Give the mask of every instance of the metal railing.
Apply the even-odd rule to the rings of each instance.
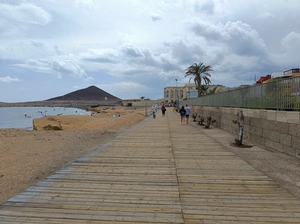
[[[229,107],[250,108],[255,109],[290,110],[300,110],[300,77],[286,77],[288,78],[273,79],[267,83],[263,84],[257,84],[252,86],[236,88],[236,89],[225,92],[202,96],[197,98],[190,99],[184,100],[179,103],[184,106],[185,104],[199,106],[214,106]]]

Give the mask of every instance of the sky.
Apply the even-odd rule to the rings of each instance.
[[[212,84],[233,87],[241,85],[252,84],[262,76],[276,72],[282,72],[287,69],[300,67],[300,23],[300,0],[108,0],[0,0],[0,102],[20,102],[44,100],[66,94],[93,85],[121,99],[146,97],[152,99],[163,99],[163,88],[169,86],[182,86],[190,81],[185,75],[186,69],[192,64],[201,62],[212,67],[211,78]]]

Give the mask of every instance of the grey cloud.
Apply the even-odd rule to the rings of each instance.
[[[162,20],[162,17],[158,15],[152,15],[151,18],[153,22],[159,21]]]
[[[201,37],[203,37],[210,41],[221,41],[221,40],[229,38],[229,36],[225,34],[227,33],[221,32],[225,29],[223,29],[224,26],[220,24],[217,25],[211,24],[210,23],[198,20],[196,20],[191,24],[190,29],[193,32],[197,35]]]
[[[177,70],[181,71],[180,67],[172,62],[170,62],[167,58],[163,57],[161,57],[161,67],[163,71],[167,72],[171,72],[175,70],[179,71]]]
[[[147,66],[157,66],[158,64],[158,62],[155,57],[150,50],[146,49],[140,49],[137,47],[133,45],[128,44],[124,44],[121,48],[121,52],[122,60],[126,61],[130,64],[134,64],[140,66],[142,65]]]
[[[164,45],[168,47],[170,50],[172,57],[176,59],[176,61],[177,59],[179,64],[188,64],[192,61],[198,61],[201,54],[201,56],[205,55],[205,51],[202,49],[200,44],[198,43],[200,42],[195,42],[184,40],[178,40],[180,41],[172,42],[165,42]]]
[[[44,44],[38,41],[31,40],[30,42],[32,46],[39,48],[43,48],[44,46]]]
[[[127,77],[144,80],[144,75],[158,75],[161,73],[167,74],[173,77],[173,73],[177,73],[182,71],[177,60],[172,57],[169,53],[165,53],[153,54],[153,52],[148,49],[143,49],[138,47],[131,44],[123,44],[119,49],[119,51],[107,51],[94,49],[82,54],[81,58],[83,61],[100,62],[107,63],[111,62],[109,55],[114,55],[113,59],[115,64],[113,67],[109,65],[102,64],[98,66],[96,65],[86,65],[87,67],[90,66],[96,71],[105,71],[110,74],[121,77],[124,79]]]
[[[200,3],[197,1],[195,3],[194,8],[196,12],[202,13],[204,12],[206,14],[210,15],[214,14],[215,8],[214,2],[212,0],[208,0],[210,1],[207,1]]]
[[[127,56],[136,58],[137,57],[143,57],[145,56],[143,52],[140,52],[142,51],[138,48],[132,45],[124,44],[126,45],[122,46],[121,50],[123,54],[125,54]]]
[[[258,54],[265,55],[266,51],[267,51],[266,46],[263,40],[259,35],[257,31],[255,30],[249,25],[240,21],[232,22],[230,21],[225,24],[220,23],[216,25],[200,21],[196,21],[191,30],[199,36],[203,37],[209,42],[215,42],[211,45],[220,44],[225,44],[228,49],[233,53],[241,55],[256,55]]]
[[[90,49],[90,50],[86,52],[81,54],[80,56],[81,60],[90,62],[103,63],[115,63],[117,62],[116,58],[118,57],[115,52],[111,51],[107,51],[94,49]]]
[[[54,49],[56,53],[56,54],[61,55],[62,53],[57,45],[56,46],[55,44]]]
[[[259,35],[257,31],[253,29],[248,25],[239,21],[237,22],[229,22],[225,25],[225,29],[227,33],[230,37],[227,41],[225,41],[229,46],[236,54],[243,55],[266,55],[267,50],[265,44],[263,40]]]
[[[116,62],[104,56],[103,57],[99,56],[98,57],[94,57],[90,58],[86,57],[87,58],[82,58],[83,60],[92,62],[103,63],[114,63]]]

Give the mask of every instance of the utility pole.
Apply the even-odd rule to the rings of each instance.
[[[176,83],[175,94],[175,104],[177,107],[176,97],[177,99],[177,94],[178,88],[177,90],[178,86],[178,79],[175,79]]]

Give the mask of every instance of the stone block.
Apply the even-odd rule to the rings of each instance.
[[[256,127],[252,125],[249,125],[248,127],[247,125],[249,133],[251,134],[255,134],[255,131]]]
[[[300,158],[300,149],[296,149],[296,157],[299,158]]]
[[[243,113],[245,117],[254,117],[254,110],[243,110]]]
[[[292,147],[284,146],[283,147],[282,151],[283,149],[283,153],[285,153],[294,157],[296,156],[296,149]]]
[[[267,120],[267,111],[265,110],[261,110],[259,111],[260,115],[259,118],[266,120]]]
[[[273,140],[265,139],[265,146],[266,146],[274,150],[281,152],[283,152],[283,145],[277,142],[271,141]]]
[[[250,140],[259,143],[257,144],[265,145],[265,138],[261,137],[263,136],[255,135],[251,134],[250,136]]]
[[[271,130],[284,134],[289,134],[289,124],[285,122],[275,122],[272,126]]]
[[[263,129],[260,127],[255,127],[255,134],[259,136],[262,136],[263,134]]]
[[[280,143],[286,146],[290,146],[291,148],[292,144],[292,136],[287,134],[281,134],[280,137]]]
[[[286,121],[289,123],[300,123],[300,116],[299,112],[293,111],[288,111],[287,114]]]
[[[274,130],[276,130],[276,126],[278,122],[271,120],[263,120],[262,118],[261,123],[261,125],[263,129],[268,130],[276,131]]]
[[[261,115],[259,110],[253,110],[254,112],[253,113],[253,117],[256,118],[261,118]]]
[[[278,142],[279,144],[280,140],[280,133],[273,131],[263,129],[263,135],[261,135],[265,138],[274,142]]]
[[[295,149],[300,149],[300,138],[296,136],[292,136],[292,147],[297,148]]]
[[[261,119],[256,118],[252,118],[251,121],[251,125],[258,127],[263,127],[262,124],[263,124],[263,120]]]
[[[244,122],[244,126],[250,125],[251,123],[251,119],[252,119],[254,118],[245,117]]]
[[[300,137],[300,124],[289,124],[289,132],[288,132],[290,135]]]
[[[267,120],[274,120],[275,122],[276,119],[277,111],[267,111],[267,116],[266,114]]]
[[[249,132],[250,133],[258,136],[262,136],[263,134],[263,130],[262,128],[251,125],[247,126],[246,125],[245,130],[247,127],[247,129]]]
[[[286,122],[287,120],[287,113],[289,112],[285,111],[277,111],[276,121],[281,122]]]

